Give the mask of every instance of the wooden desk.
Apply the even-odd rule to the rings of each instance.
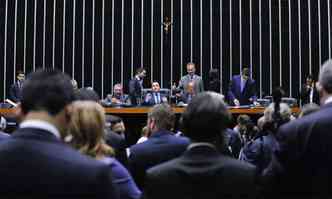
[[[151,107],[133,107],[129,108],[105,108],[105,109],[106,114],[110,114],[129,115],[135,115],[146,114],[150,111]],[[229,111],[233,114],[246,114],[250,115],[257,114],[263,114],[265,108],[263,107],[257,107],[253,108],[230,108]],[[15,109],[0,109],[0,114],[5,116],[9,115],[13,115],[15,113]],[[178,114],[183,112],[186,109],[183,107],[173,107],[173,111]],[[297,107],[295,107],[291,109],[293,113],[299,113],[300,109]]]
[[[147,117],[147,113],[150,111],[151,107],[132,107],[130,108],[105,108],[106,114],[111,114],[120,116],[123,120],[126,126],[126,132],[128,141],[130,145],[135,143],[140,136],[140,132],[142,127],[146,125]],[[250,115],[255,122],[260,116],[262,116],[265,108],[261,107],[259,108],[255,108],[230,108],[229,110],[233,115],[233,125],[234,125],[237,115],[242,114],[246,114]],[[15,109],[0,109],[0,115],[7,117],[15,117]],[[180,117],[185,108],[181,107],[173,107],[173,109],[176,114],[177,118],[175,126],[177,128],[179,124],[178,123]],[[296,108],[292,108],[292,112],[297,114],[300,110],[297,106]],[[16,128],[14,124],[13,130]]]

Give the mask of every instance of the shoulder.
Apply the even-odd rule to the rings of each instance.
[[[170,174],[173,170],[177,168],[177,163],[182,159],[181,155],[180,157],[174,159],[160,164],[153,167],[147,170],[147,178],[150,179],[161,178],[159,177],[165,176],[165,177]]]

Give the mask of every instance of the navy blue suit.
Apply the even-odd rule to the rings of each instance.
[[[332,132],[331,134],[332,124],[331,120],[332,116],[332,102],[325,105],[318,111],[281,126],[276,136],[279,146],[275,152],[275,157],[273,162],[268,169],[269,176],[275,176],[279,187],[276,192],[283,194],[280,196],[283,197],[288,194],[292,199],[296,196],[304,196],[312,198],[317,198],[324,195],[327,199],[332,197],[332,154]]]
[[[182,156],[152,168],[147,171],[146,186],[145,188],[146,198],[171,199],[195,198],[200,199],[206,198],[208,199],[227,198],[254,198],[257,192],[255,181],[256,171],[254,166],[244,162],[223,155],[213,148],[208,146],[196,146],[184,152]]]
[[[133,78],[129,83],[129,97],[132,105],[139,105],[139,101],[140,101],[142,96],[142,92],[143,86],[141,82],[143,80],[138,80],[137,78]]]
[[[146,170],[154,166],[166,161],[170,160],[179,156],[185,151],[187,146],[189,143],[189,139],[182,137],[176,137],[172,132],[166,131],[161,131],[152,134],[147,141],[139,144],[134,145],[130,148],[129,165],[130,171],[137,185],[142,188],[144,184],[144,178]]]
[[[20,83],[20,84],[17,82],[16,82],[10,86],[9,95],[10,100],[14,101],[16,103],[21,101],[22,93],[21,95],[22,85],[24,83]]]
[[[241,76],[239,75],[235,75],[237,76],[233,76],[232,80],[229,87],[228,94],[228,98],[231,104],[233,104],[233,101],[235,98],[239,100],[241,106],[242,105],[248,105],[252,103],[252,101],[248,100],[251,98],[254,102],[257,98],[256,89],[255,80],[249,78],[246,82],[242,92],[241,91]]]
[[[159,92],[150,92],[152,93],[148,93],[145,97],[145,101],[144,99],[143,105],[151,106],[165,102],[167,102],[167,96]],[[159,99],[159,103],[158,101]]]
[[[31,128],[23,128],[17,130],[10,139],[5,140],[0,143],[0,174],[1,178],[0,185],[0,193],[1,197],[10,196],[29,198],[38,196],[38,198],[114,198],[118,198],[118,193],[112,183],[111,172],[109,166],[81,154],[70,147],[63,143],[50,132],[43,130]]]

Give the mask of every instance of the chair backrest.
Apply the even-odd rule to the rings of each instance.
[[[160,91],[160,93],[166,95],[167,97],[170,96],[170,89],[165,88],[161,88]],[[150,88],[148,89],[143,89],[142,91],[142,95],[145,96],[147,94],[152,92],[152,89]]]
[[[282,102],[287,104],[291,107],[297,106],[297,100],[294,98],[283,97],[282,100]]]

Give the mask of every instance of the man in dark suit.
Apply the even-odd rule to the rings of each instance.
[[[218,198],[249,198],[255,196],[256,190],[255,183],[255,167],[249,164],[221,154],[219,150],[224,141],[222,132],[225,131],[230,115],[225,104],[224,104],[222,95],[210,92],[205,92],[197,95],[188,106],[183,115],[183,126],[185,134],[192,140],[192,142],[182,156],[152,168],[147,171],[146,186],[145,192],[147,198],[157,198],[162,199],[170,198],[174,199],[181,198],[207,198],[211,199]]]
[[[24,84],[22,91],[22,98],[19,110],[23,120],[18,130],[13,133],[12,137],[0,143],[0,174],[1,178],[0,187],[0,194],[2,198],[10,197],[23,198],[118,198],[116,190],[112,183],[110,167],[81,154],[65,144],[62,140],[66,135],[68,125],[70,121],[72,107],[71,103],[74,99],[74,91],[68,76],[56,71],[46,70],[48,71],[38,71],[30,74]]]
[[[167,96],[166,96],[160,92],[160,87],[159,83],[155,81],[155,82],[152,83],[152,89],[151,87],[152,92],[151,93],[147,93],[144,100],[143,105],[151,106],[154,105],[162,103],[167,103]]]
[[[125,166],[127,167],[128,165],[128,160],[126,152],[127,145],[125,137],[124,132],[118,132],[114,131],[117,130],[111,127],[116,127],[116,125],[123,126],[123,131],[125,130],[123,122],[121,118],[117,116],[110,115],[106,115],[105,130],[105,139],[106,143],[115,149],[115,158],[119,161]]]
[[[233,76],[229,86],[228,95],[228,97],[230,104],[237,106],[244,105],[248,105],[256,102],[257,97],[256,90],[255,80],[251,79],[250,76],[250,70],[247,66],[243,66],[241,75],[237,75]]]
[[[300,94],[301,104],[303,105],[311,103],[314,103],[319,104],[319,95],[317,90],[315,86],[315,82],[313,79],[312,75],[308,75],[306,79],[306,83],[302,86],[302,91],[301,89]]]
[[[188,139],[181,137],[177,137],[170,131],[173,127],[175,118],[175,114],[173,112],[171,107],[167,104],[159,104],[154,106],[148,116],[147,126],[151,132],[151,135],[148,140],[142,143],[134,145],[130,148],[129,164],[129,168],[131,173],[135,180],[137,185],[141,188],[143,188],[144,182],[144,178],[146,170],[156,165],[166,161],[170,160],[179,156],[186,148],[189,143]]]
[[[9,95],[10,100],[11,100],[16,103],[20,102],[21,100],[21,92],[23,84],[25,77],[25,75],[23,71],[17,71],[16,79],[17,77],[17,79],[15,83],[10,86]]]
[[[276,176],[277,187],[273,185],[273,190],[277,190],[277,194],[280,194],[280,198],[285,198],[287,195],[290,198],[332,198],[332,155],[332,147],[331,143],[332,137],[331,131],[332,127],[332,60],[325,62],[320,71],[319,80],[316,84],[317,89],[320,95],[321,109],[315,112],[296,120],[281,126],[276,136],[279,146],[275,153],[275,157],[267,172],[268,176]]]
[[[131,104],[135,106],[140,105],[142,96],[143,84],[143,80],[146,75],[146,70],[143,68],[139,68],[136,70],[136,74],[134,78],[130,80],[129,85],[129,95],[131,103]]]

